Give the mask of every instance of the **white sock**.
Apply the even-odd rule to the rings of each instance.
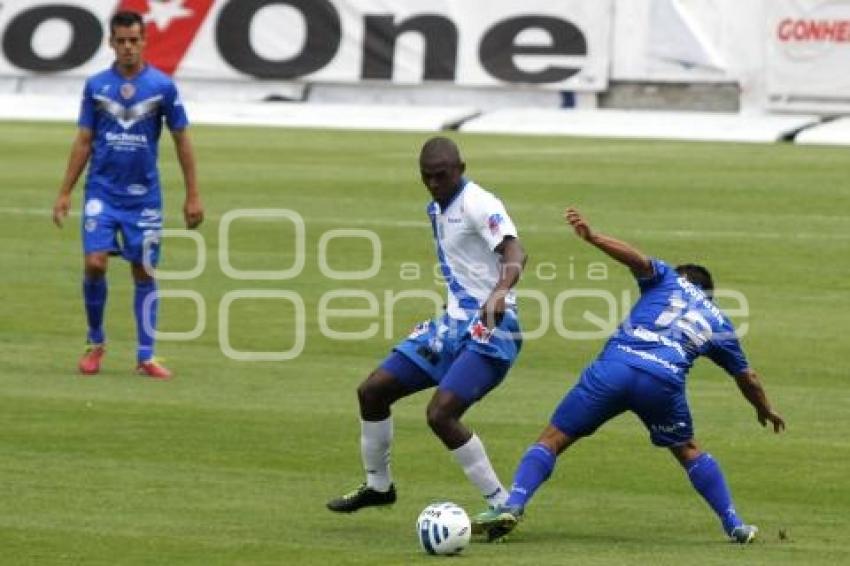
[[[393,435],[393,429],[392,416],[382,421],[365,421],[361,419],[361,451],[362,459],[367,478],[367,486],[383,493],[388,491],[392,482],[390,470],[390,447]]]
[[[506,502],[508,495],[498,478],[486,454],[483,444],[477,435],[473,434],[469,441],[462,446],[452,451],[453,455],[464,471],[469,480],[478,487],[482,495],[490,506],[500,505]]]

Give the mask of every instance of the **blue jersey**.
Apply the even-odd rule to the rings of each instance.
[[[726,316],[708,299],[700,288],[691,283],[664,262],[652,259],[653,275],[645,279],[637,279],[642,295],[625,320],[606,344],[599,358],[608,361],[617,361],[684,385],[685,377],[698,356],[705,355],[732,376],[739,376],[748,366],[733,326]]]
[[[147,64],[140,73],[131,79],[126,79],[113,67],[91,77],[86,81],[78,125],[93,131],[93,146],[86,183],[86,198],[101,198],[117,206],[161,206],[161,195],[157,165],[158,145],[164,119],[170,130],[177,131],[185,129],[188,125],[187,117],[175,85],[170,77]]]

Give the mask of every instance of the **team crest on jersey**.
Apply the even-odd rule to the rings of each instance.
[[[96,198],[92,198],[87,201],[84,207],[84,212],[86,216],[96,216],[100,214],[103,210],[104,206],[101,200]]]
[[[120,88],[120,93],[122,97],[126,100],[132,99],[136,92],[136,87],[131,83],[123,83]]]
[[[489,216],[488,221],[488,227],[492,234],[498,234],[500,231],[500,227],[504,220],[503,215],[496,213]]]
[[[482,321],[478,320],[472,326],[470,329],[470,334],[473,340],[480,343],[488,343],[492,334],[492,330],[487,327]]]

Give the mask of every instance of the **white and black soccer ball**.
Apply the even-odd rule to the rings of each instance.
[[[471,535],[471,525],[469,517],[462,508],[452,502],[433,503],[422,511],[417,520],[416,527],[418,539],[421,546],[428,554],[443,555],[452,555],[460,553],[469,543]]]

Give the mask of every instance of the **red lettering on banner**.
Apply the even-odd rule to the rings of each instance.
[[[175,72],[192,43],[215,0],[121,0],[118,9],[134,11],[142,14],[146,25],[147,46],[144,54],[145,60],[164,72],[171,75]]]
[[[845,43],[850,42],[850,20],[794,20],[785,18],[777,25],[777,37],[782,42],[820,42]]]

